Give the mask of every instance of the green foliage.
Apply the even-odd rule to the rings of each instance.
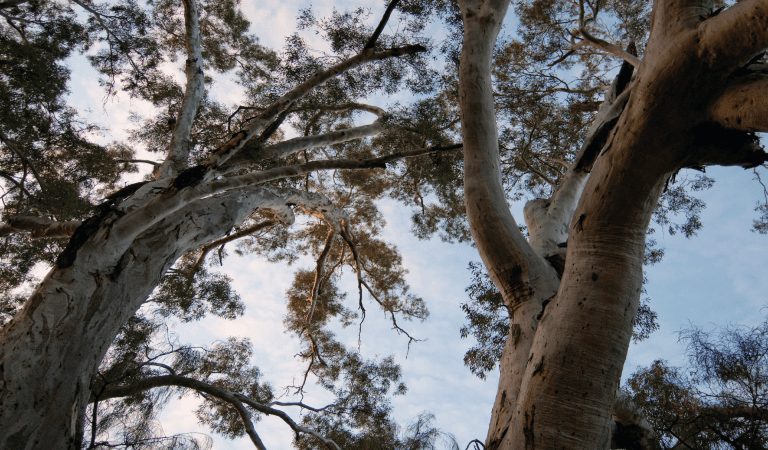
[[[655,429],[661,448],[700,448],[717,449],[764,448],[768,443],[768,426],[766,406],[768,399],[768,342],[765,338],[768,327],[768,321],[756,327],[728,326],[716,332],[706,332],[697,327],[681,332],[680,339],[688,344],[689,368],[670,367],[663,361],[656,361],[649,367],[639,369],[627,382],[635,402]]]

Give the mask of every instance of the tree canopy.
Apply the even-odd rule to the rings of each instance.
[[[392,416],[391,397],[408,391],[397,361],[386,355],[370,358],[337,337],[338,328],[362,328],[373,303],[408,345],[418,345],[415,330],[429,315],[424,299],[409,287],[400,251],[382,238],[382,199],[392,199],[411,209],[411,229],[418,238],[476,243],[486,265],[472,264],[463,336],[478,340],[464,358],[470,371],[481,378],[491,370],[522,374],[504,365],[505,345],[527,353],[534,337],[519,324],[530,321],[532,333],[559,304],[574,246],[570,230],[589,230],[593,215],[573,215],[589,174],[604,161],[639,79],[649,42],[654,4],[643,1],[518,1],[512,5],[518,26],[487,45],[489,92],[493,120],[472,113],[467,63],[476,24],[469,4],[438,0],[400,0],[318,16],[310,7],[296,12],[296,27],[281,50],[263,47],[237,1],[10,1],[0,2],[0,117],[3,257],[0,273],[0,324],[9,347],[26,319],[49,340],[48,327],[78,328],[52,316],[83,317],[83,337],[76,345],[95,348],[93,355],[59,369],[49,362],[40,378],[53,384],[56,371],[73,372],[73,413],[67,445],[85,448],[204,448],[208,441],[192,435],[164,436],[156,417],[169,398],[192,392],[203,400],[196,418],[213,432],[228,437],[248,436],[257,448],[265,448],[255,425],[265,414],[282,418],[294,432],[296,448],[458,448],[452,436],[435,428],[432,415],[423,412],[411,425],[398,425]],[[299,399],[286,402],[262,374],[270,369],[252,365],[253,337],[242,336],[200,347],[183,344],[168,329],[168,323],[198,321],[213,315],[235,321],[248,306],[221,267],[232,252],[274,263],[312,262],[311,267],[297,267],[286,298],[285,331],[299,340],[305,370],[286,389]],[[663,182],[653,181],[659,199],[648,193],[652,224],[631,218],[640,235],[626,250],[650,266],[665,255],[656,238],[663,233],[693,237],[702,226],[700,216],[705,204],[695,196],[715,183],[705,173],[705,165],[733,165],[756,170],[767,161],[755,133],[763,128],[740,124],[731,128],[698,123],[692,132],[699,150],[658,171]],[[99,127],[86,121],[67,101],[73,75],[68,59],[79,53],[99,72],[105,110],[118,96],[142,100],[153,107],[133,116],[128,140],[99,145]],[[499,179],[502,203],[526,200],[525,227],[510,227],[527,246],[511,256],[489,255],[473,197],[476,179]],[[690,399],[691,382],[660,362],[631,380],[635,403],[651,414],[659,391],[678,399],[676,407],[691,408],[690,424],[699,424],[703,402]],[[645,296],[623,310],[632,339],[642,340],[658,327],[650,299]],[[691,437],[708,442],[759,442],[763,429],[738,424]],[[765,54],[753,52],[728,75],[750,80],[765,76]],[[661,446],[673,441],[681,425],[660,412],[650,424],[664,433]],[[308,383],[316,383],[333,399],[326,405],[304,405],[302,394]],[[484,176],[473,147],[490,147],[499,175]],[[700,355],[727,353],[694,332],[688,338]],[[485,445],[494,449],[507,436],[497,417]],[[216,94],[232,82],[243,95],[237,103],[226,102]],[[768,220],[768,191],[753,230],[765,234]],[[31,446],[23,426],[6,439],[24,449]],[[512,414],[500,387],[494,417]],[[716,3],[699,20],[705,21],[733,3]],[[721,369],[715,369],[695,382],[725,380]],[[543,357],[527,369],[532,378],[545,369]],[[484,121],[487,133],[472,134],[473,118]],[[65,312],[40,292],[61,295]],[[127,185],[126,176],[139,173],[144,180]],[[356,289],[348,292],[342,286],[351,277]],[[642,269],[632,260],[632,281]],[[725,157],[709,147],[732,149]],[[627,290],[640,294],[643,280]]]

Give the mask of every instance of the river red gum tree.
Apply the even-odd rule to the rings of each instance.
[[[511,329],[501,360],[501,377],[486,445],[486,449],[590,449],[610,447],[614,419],[622,426],[648,427],[617,406],[617,390],[640,298],[646,229],[667,180],[682,168],[709,165],[738,165],[749,169],[768,160],[753,132],[768,132],[768,103],[764,94],[768,73],[763,65],[747,65],[768,46],[768,1],[744,0],[714,16],[712,1],[655,0],[650,35],[642,60],[620,47],[592,37],[585,28],[584,6],[581,2],[580,35],[582,42],[625,59],[625,64],[606,99],[579,154],[551,198],[534,200],[526,206],[525,219],[531,233],[530,242],[525,239],[507,208],[500,181],[497,135],[494,119],[491,61],[494,44],[509,4],[506,0],[461,1],[464,30],[460,78],[460,97],[465,159],[465,200],[473,237],[490,275],[503,296],[511,315]],[[562,254],[568,243],[561,275],[548,263]],[[632,66],[636,72],[629,82]]]
[[[463,38],[458,90],[464,153],[465,204],[473,238],[490,275],[507,304],[512,322],[500,365],[501,376],[486,443],[487,449],[590,449],[616,447],[620,441],[647,447],[649,427],[617,388],[639,303],[646,229],[667,180],[681,168],[720,165],[755,167],[768,159],[756,142],[754,131],[768,131],[767,67],[749,62],[768,46],[768,1],[744,0],[716,15],[707,1],[656,0],[651,35],[641,59],[634,51],[592,36],[584,2],[579,5],[579,49],[589,45],[625,60],[577,156],[555,187],[552,197],[533,200],[524,209],[530,237],[523,236],[509,210],[502,185],[491,63],[496,39],[509,5],[509,0],[462,0]],[[231,230],[258,211],[270,211],[272,219],[249,229],[293,222],[293,208],[298,208],[326,222],[329,231],[319,254],[305,327],[314,362],[321,357],[311,326],[333,240],[340,236],[353,255],[361,292],[365,284],[347,213],[322,194],[288,187],[265,187],[265,182],[324,170],[382,168],[389,161],[459,148],[459,144],[406,149],[375,158],[333,159],[254,170],[251,160],[272,161],[309,149],[377,135],[385,128],[383,122],[266,144],[291,108],[318,86],[365,64],[422,52],[420,44],[377,50],[376,40],[397,2],[391,2],[379,27],[360,52],[312,75],[264,107],[196,166],[190,167],[191,125],[205,94],[198,8],[193,0],[183,0],[186,55],[186,85],[164,161],[156,166],[153,180],[112,194],[88,220],[59,222],[37,217],[17,217],[2,227],[3,234],[31,231],[34,236],[72,236],[53,268],[0,334],[0,444],[6,449],[81,448],[86,407],[99,394],[108,399],[164,385],[191,387],[232,405],[255,447],[265,448],[251,422],[251,411],[282,416],[296,432],[313,436],[332,449],[335,445],[314,430],[298,426],[282,412],[249,398],[173,373],[131,386],[106,387],[95,382],[97,370],[115,336],[183,253],[202,248],[201,258]],[[321,111],[360,110],[382,117],[382,110],[374,106],[347,102]],[[25,3],[14,1],[0,4],[2,9]],[[91,4],[73,1],[92,13]]]

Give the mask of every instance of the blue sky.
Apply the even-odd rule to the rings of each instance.
[[[661,327],[647,341],[630,347],[624,375],[629,375],[638,367],[661,357],[674,365],[685,364],[684,346],[677,342],[677,332],[694,324],[708,329],[734,322],[753,326],[763,321],[766,299],[765,256],[768,252],[768,237],[751,232],[755,203],[762,195],[761,187],[752,178],[752,172],[736,168],[709,168],[707,174],[717,180],[713,188],[700,194],[707,206],[702,215],[703,228],[695,238],[656,234],[659,245],[667,250],[662,262],[646,270],[649,281],[647,290]],[[465,289],[470,279],[467,264],[480,259],[474,249],[467,245],[447,244],[439,240],[419,241],[410,234],[409,211],[391,201],[381,204],[386,218],[385,239],[397,245],[403,257],[412,291],[426,300],[432,316],[424,323],[402,323],[413,336],[427,340],[413,344],[406,360],[407,339],[394,333],[387,319],[371,305],[362,333],[362,351],[366,357],[396,355],[410,389],[407,395],[394,399],[395,415],[403,425],[424,410],[435,413],[438,427],[455,435],[462,449],[472,439],[484,440],[497,385],[497,374],[491,374],[485,382],[475,378],[462,364],[463,353],[474,343],[459,338],[459,328],[465,321],[459,305],[466,300]],[[216,319],[175,327],[181,341],[202,345],[231,336],[248,336],[254,341],[254,362],[276,388],[291,384],[304,368],[293,358],[297,348],[293,339],[283,333],[284,293],[291,284],[295,267],[311,267],[313,262],[305,258],[292,267],[233,256],[225,261],[224,271],[234,278],[234,285],[248,307],[245,316],[233,322]],[[90,118],[109,127],[103,142],[124,139],[129,111],[149,111],[149,105],[121,97],[102,106],[103,93],[96,87],[94,71],[77,61],[72,81],[72,101],[79,110],[91,109]],[[278,2],[273,0],[261,2],[244,1],[242,7],[253,23],[253,30],[265,46],[281,49],[285,32],[293,30],[298,10],[309,3],[301,1]],[[162,415],[163,427],[167,434],[207,430],[197,427],[192,411],[196,402],[189,396],[172,403]],[[269,449],[289,448],[291,432],[280,420],[266,419],[255,426]],[[340,2],[313,5],[318,15],[348,6],[372,6],[374,13],[383,10],[383,3],[368,0],[360,2]],[[220,101],[237,100],[240,90],[225,79],[219,79],[213,88]],[[249,449],[254,447],[246,438],[232,442],[214,435],[214,448]],[[311,386],[306,402],[319,405],[328,399],[318,387]],[[339,332],[350,345],[357,345],[356,328]],[[516,218],[522,225],[522,202],[512,208]],[[289,411],[297,420],[299,411]],[[349,298],[356,295],[353,287]]]

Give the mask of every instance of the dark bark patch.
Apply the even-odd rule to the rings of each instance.
[[[542,356],[541,360],[535,365],[534,370],[532,373],[532,377],[541,374],[543,375],[544,369],[545,368],[544,357]]]
[[[534,450],[535,448],[534,422],[535,418],[535,405],[532,405],[530,412],[526,411],[524,416],[525,418],[525,424],[523,430],[525,441],[525,450]]]
[[[22,450],[27,448],[27,444],[30,438],[30,433],[25,433],[27,426],[24,426],[21,430],[9,436],[6,440],[4,448],[8,450]]]
[[[201,164],[187,169],[179,174],[173,181],[170,186],[164,190],[164,193],[171,194],[179,191],[184,188],[195,184],[202,180],[209,169],[209,166]]]
[[[76,258],[77,250],[85,244],[102,226],[112,212],[119,214],[107,206],[101,208],[99,213],[85,220],[75,231],[63,252],[57,257],[56,264],[59,269],[64,269],[72,266]]]
[[[594,272],[593,272],[591,276],[592,279],[595,283],[598,279],[598,274]]]
[[[626,426],[616,421],[616,430],[612,437],[612,448],[620,448],[628,450],[641,450],[644,448],[643,444],[644,432],[639,426],[632,424]]]

